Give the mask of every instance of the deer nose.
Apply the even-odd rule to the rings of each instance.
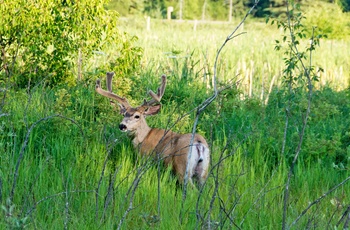
[[[121,123],[119,126],[119,129],[123,131],[125,131],[127,129],[126,125]]]

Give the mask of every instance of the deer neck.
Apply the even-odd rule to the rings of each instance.
[[[141,122],[140,126],[136,129],[134,133],[134,137],[133,142],[134,146],[137,146],[144,141],[144,140],[147,136],[151,130],[151,129],[147,124],[144,118],[140,121]]]

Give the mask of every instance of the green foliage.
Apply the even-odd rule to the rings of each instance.
[[[329,166],[343,165],[343,167],[349,167],[350,162],[349,155],[349,140],[348,134],[350,121],[347,117],[350,107],[347,102],[348,98],[346,91],[336,92],[327,87],[314,91],[313,101],[307,129],[304,140],[300,156],[302,161],[312,164],[319,163]],[[263,147],[271,150],[275,158],[280,158],[282,142],[283,133],[283,129],[279,128],[285,126],[285,107],[290,99],[284,95],[283,91],[278,90],[272,94],[266,109],[269,113],[265,113],[263,126],[259,128],[267,127],[264,132],[268,139],[262,143]],[[299,140],[300,124],[300,114],[305,112],[306,101],[303,95],[299,96],[294,96],[289,118],[291,124],[288,129],[288,133],[286,147],[286,151],[292,152]],[[288,160],[295,155],[290,155]]]
[[[284,143],[282,146],[282,154],[284,154],[285,144],[289,138],[295,147],[287,154],[287,158],[292,158],[291,168],[293,168],[300,153],[303,143],[308,120],[310,115],[313,92],[314,85],[319,79],[312,62],[312,56],[316,48],[320,45],[320,40],[324,36],[316,33],[314,28],[312,28],[310,43],[306,48],[300,47],[303,45],[302,40],[306,38],[306,33],[307,29],[302,23],[304,17],[300,10],[300,5],[291,0],[291,6],[287,5],[287,18],[283,20],[272,21],[271,24],[277,23],[277,27],[282,29],[284,33],[282,37],[282,43],[280,40],[276,40],[275,50],[280,51],[281,49],[284,55],[283,59],[285,64],[283,71],[283,80],[284,88],[281,89],[284,92],[287,99],[285,103],[285,118]],[[296,130],[291,130],[289,123],[292,122],[295,124],[291,127],[296,127]],[[319,66],[317,69],[322,70]]]
[[[335,2],[339,5],[343,12],[349,12],[350,10],[350,1],[348,0],[338,0]]]
[[[144,2],[145,6],[144,9],[144,13],[145,13],[153,18],[166,18],[167,12],[166,13],[165,1],[163,0],[154,0],[152,1],[146,1]]]
[[[342,11],[340,7],[334,4],[321,2],[318,2],[311,5],[305,5],[305,17],[306,15],[305,25],[311,27],[311,26],[316,27],[318,31],[323,34],[332,39],[340,39],[346,37],[350,35],[350,26],[349,22],[350,18],[350,15],[342,13]],[[310,33],[307,34],[310,36]]]
[[[265,0],[260,0],[256,8],[254,9],[253,14],[254,16],[259,17],[264,17],[271,14],[270,9],[269,11],[270,5],[275,3],[275,1]],[[255,0],[245,0],[247,1],[243,1],[245,6],[251,8],[255,4]]]
[[[6,207],[5,205],[2,206],[2,210],[4,213],[5,219],[4,217],[7,227],[10,229],[25,229],[29,224],[29,217],[20,218],[17,213],[15,213],[16,206],[8,199],[6,203]]]
[[[313,28],[312,29],[310,41],[310,45],[303,49],[301,46],[306,46],[301,42],[307,38],[307,28],[302,24],[302,20],[306,19],[300,11],[300,5],[296,4],[289,12],[289,16],[287,20],[283,21],[280,20],[276,21],[277,27],[283,29],[284,33],[282,37],[282,41],[276,40],[275,50],[279,51],[283,49],[284,57],[285,68],[283,71],[284,83],[291,89],[296,89],[308,85],[307,80],[318,81],[317,75],[314,71],[315,67],[308,64],[311,60],[311,56],[314,51],[320,44],[320,39],[325,37],[324,35],[316,33],[319,32]],[[286,43],[286,47],[283,47],[283,43]],[[319,66],[318,70],[323,71]],[[271,24],[276,23],[273,20]]]
[[[1,62],[0,82],[4,83],[8,79],[19,87],[24,87],[28,85],[34,85],[41,81],[46,82],[51,85],[61,83],[76,84],[76,78],[82,78],[82,69],[88,68],[89,59],[94,56],[93,51],[104,51],[113,46],[118,46],[119,54],[114,62],[124,69],[129,69],[128,64],[132,63],[130,70],[138,63],[137,59],[130,61],[134,51],[131,44],[133,40],[125,34],[120,34],[116,27],[117,19],[117,13],[104,10],[105,1],[81,1],[77,2],[67,1],[62,2],[52,1],[24,1],[20,0],[6,1],[0,5],[0,47],[2,51]]]

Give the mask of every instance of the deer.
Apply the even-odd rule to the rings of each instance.
[[[161,83],[156,93],[149,89],[150,100],[145,99],[141,105],[136,107],[132,107],[126,98],[117,95],[112,92],[112,79],[115,72],[107,72],[106,81],[107,90],[102,89],[100,78],[96,82],[96,92],[101,95],[110,99],[110,104],[116,107],[115,100],[118,104],[120,113],[123,118],[119,126],[120,131],[124,132],[128,132],[132,140],[133,147],[143,156],[149,156],[156,153],[164,163],[166,167],[172,167],[172,171],[176,174],[179,184],[184,185],[185,176],[187,176],[187,182],[193,186],[193,179],[202,187],[208,176],[208,170],[210,162],[210,151],[207,142],[204,137],[199,134],[195,133],[180,134],[169,130],[149,127],[146,121],[147,116],[155,115],[160,111],[161,107],[160,101],[165,92],[166,84],[166,76],[162,74]]]

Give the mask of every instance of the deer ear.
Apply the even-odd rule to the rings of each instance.
[[[161,104],[157,104],[159,105],[156,105],[148,107],[144,113],[144,115],[153,115],[157,114],[160,110],[161,108]]]

